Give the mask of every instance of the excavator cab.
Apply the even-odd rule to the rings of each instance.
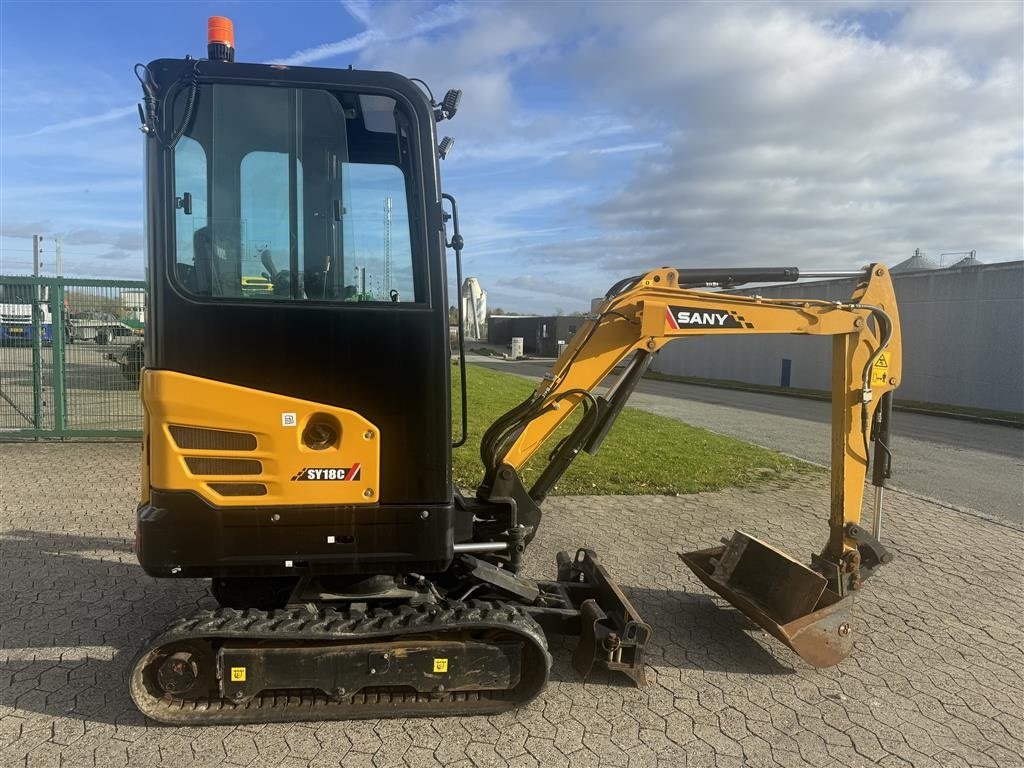
[[[152,309],[143,386],[147,414],[145,508],[139,520],[139,557],[151,574],[211,577],[226,594],[266,585],[261,579],[321,571],[371,573],[443,567],[451,559],[455,516],[450,477],[451,451],[446,270],[433,109],[422,89],[400,75],[352,70],[297,69],[211,60],[155,60],[142,75],[160,103],[147,158]]]
[[[887,469],[888,404],[900,374],[899,324],[888,270],[874,263],[852,273],[858,285],[850,301],[768,300],[701,289],[807,277],[794,268],[711,270],[663,267],[618,282],[530,396],[490,425],[479,445],[485,475],[473,496],[452,485],[451,450],[466,441],[465,359],[460,438],[453,441],[446,248],[454,250],[458,284],[462,244],[455,198],[441,192],[438,168],[452,141],[437,136],[437,123],[455,116],[461,95],[453,89],[439,102],[415,81],[393,73],[237,63],[230,21],[212,17],[206,59],[159,59],[135,69],[143,91],[139,114],[146,139],[146,221],[150,301],[141,388],[145,415],[140,502],[136,511],[136,554],[146,573],[159,578],[206,578],[220,607],[177,620],[142,649],[130,673],[131,696],[152,719],[181,724],[501,712],[542,691],[552,664],[545,633],[577,637],[573,663],[582,676],[601,668],[644,683],[645,649],[651,630],[592,550],[558,553],[553,581],[525,576],[522,560],[542,521],[542,500],[579,453],[596,451],[660,346],[687,335],[770,333],[825,335],[833,338],[833,489],[828,541],[807,567],[739,531],[726,546],[682,555],[700,579],[814,665],[835,664],[850,651],[852,594],[889,555],[859,524],[870,442],[875,441],[876,510]],[[554,447],[546,467],[529,489],[519,472],[577,408],[583,417]],[[626,369],[603,395],[597,389],[627,359]]]

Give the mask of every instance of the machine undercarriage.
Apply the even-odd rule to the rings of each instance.
[[[140,709],[151,718],[166,723],[236,723],[313,719],[496,713],[527,702],[543,690],[551,665],[545,633],[579,637],[572,664],[583,677],[596,668],[625,673],[638,684],[644,683],[644,649],[651,631],[591,551],[579,550],[574,557],[559,552],[555,581],[537,582],[467,554],[460,555],[451,569],[434,582],[416,574],[340,580],[300,578],[280,608],[222,608],[181,619],[158,636],[139,654],[131,674],[131,693]]]

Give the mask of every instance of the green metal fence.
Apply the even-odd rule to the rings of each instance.
[[[146,313],[146,286],[144,282],[10,276],[0,275],[0,438],[140,437],[142,425],[142,411],[138,391]]]

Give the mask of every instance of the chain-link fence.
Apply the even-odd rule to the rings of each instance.
[[[146,290],[143,282],[0,276],[0,437],[129,437],[141,435],[142,413],[138,390],[146,315]]]

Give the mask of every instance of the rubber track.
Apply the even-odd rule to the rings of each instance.
[[[130,680],[131,696],[142,713],[159,722],[180,725],[226,724],[389,717],[492,714],[510,709],[534,698],[545,686],[552,662],[541,627],[518,606],[500,602],[472,601],[441,606],[430,604],[419,606],[402,605],[392,609],[377,607],[366,613],[308,607],[269,611],[228,609],[206,610],[173,623],[143,648],[133,663]],[[337,700],[317,690],[273,691],[263,693],[242,704],[219,697],[186,700],[153,694],[143,677],[146,666],[160,657],[160,647],[184,641],[247,640],[254,642],[345,642],[401,640],[403,636],[495,630],[519,637],[524,643],[521,683],[512,691],[486,691],[421,693],[411,690],[367,689]]]

